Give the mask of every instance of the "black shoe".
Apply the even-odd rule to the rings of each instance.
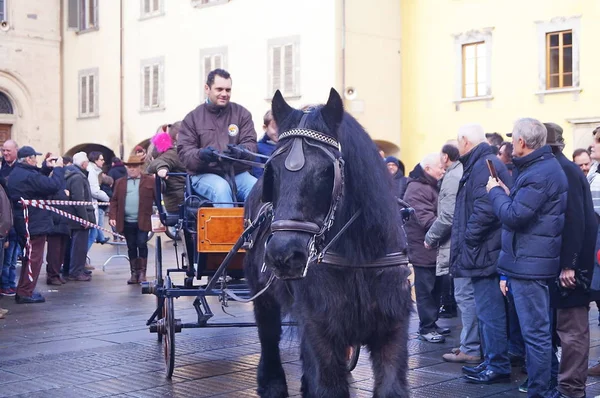
[[[511,366],[516,367],[525,365],[525,359],[524,357],[520,355],[516,355],[509,352],[508,355],[510,362]]]
[[[483,371],[487,370],[487,365],[484,361],[482,363],[476,366],[463,366],[462,368],[462,372],[467,375],[477,375]]]
[[[45,299],[41,294],[37,293],[33,293],[31,297],[27,297],[16,295],[15,299],[17,304],[41,303],[45,303]]]
[[[457,316],[457,311],[456,307],[451,306],[447,305],[442,305],[439,310],[439,318],[453,318]]]
[[[497,373],[491,370],[486,370],[476,375],[465,375],[464,377],[467,382],[477,384],[490,384],[506,382],[510,382],[511,374],[505,374]]]
[[[438,327],[440,326],[435,325],[435,330],[438,334],[443,335],[449,335],[451,332],[452,331],[448,328]]]
[[[110,239],[110,238],[107,237],[102,240],[97,241],[97,243],[101,243],[99,244],[103,245],[111,240]]]
[[[91,275],[92,273],[92,271],[90,270],[83,270],[83,273],[87,275]]]

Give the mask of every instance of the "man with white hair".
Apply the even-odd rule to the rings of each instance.
[[[410,172],[404,199],[415,211],[414,216],[407,222],[406,227],[409,260],[413,265],[415,276],[415,288],[417,304],[417,310],[419,317],[419,338],[430,343],[443,343],[445,339],[444,334],[450,333],[449,329],[440,328],[436,323],[438,319],[441,291],[441,280],[436,275],[436,252],[425,248],[423,243],[427,232],[437,217],[438,183],[444,173],[438,152],[427,156]]]
[[[498,262],[498,270],[509,279],[500,283],[500,289],[504,295],[511,290],[526,349],[526,363],[528,374],[528,397],[546,397],[551,379],[552,340],[548,280],[553,280],[559,275],[562,235],[567,205],[567,177],[547,144],[547,128],[536,119],[525,118],[516,121],[512,134],[514,157],[513,162],[518,173],[510,193],[503,183],[490,177],[487,186],[494,212],[503,224],[502,247]]]
[[[450,263],[450,272],[456,278],[471,278],[477,316],[479,322],[484,361],[476,367],[463,366],[467,381],[480,384],[487,384],[510,381],[511,368],[509,359],[504,298],[497,288],[499,279],[496,267],[501,244],[501,223],[494,213],[491,202],[486,191],[486,185],[490,173],[487,166],[487,161],[491,161],[497,171],[498,176],[506,185],[511,186],[511,178],[505,166],[494,154],[486,139],[484,129],[479,124],[470,124],[460,127],[458,134],[458,146],[461,157],[459,159],[463,166],[463,173],[457,193],[452,232]]]

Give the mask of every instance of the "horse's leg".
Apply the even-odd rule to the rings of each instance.
[[[341,339],[330,339],[324,336],[321,331],[327,328],[324,326],[308,321],[309,324],[304,327],[302,332],[301,351],[303,372],[302,381],[302,398],[318,398],[322,397],[333,398],[349,398],[348,373],[346,367],[346,353],[347,347]]]
[[[260,397],[267,398],[279,398],[288,397],[288,392],[285,374],[282,366],[279,347],[281,335],[281,311],[280,306],[272,296],[263,295],[254,300],[254,311],[261,347],[261,355],[257,373],[257,377],[258,387],[257,392]]]
[[[408,359],[407,338],[408,340],[408,322],[402,321],[397,328],[384,335],[374,337],[368,345],[371,352],[372,363],[374,378],[374,398],[388,398],[409,397],[409,391],[407,379]]]

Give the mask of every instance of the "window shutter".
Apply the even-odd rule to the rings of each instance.
[[[5,14],[5,0],[0,0],[0,21],[4,21],[8,18],[7,17]]]
[[[218,54],[214,56],[214,69],[221,69],[222,67],[222,55]]]
[[[293,85],[293,76],[294,72],[293,57],[293,45],[289,44],[284,47],[284,93],[293,93],[294,90]]]
[[[153,0],[153,12],[157,12],[161,9],[160,8],[159,0]]]
[[[152,74],[152,107],[158,107],[159,105],[159,65],[157,64],[152,66],[153,73]]]
[[[282,88],[281,85],[281,47],[273,47],[272,52],[272,68],[273,72],[272,81],[272,91],[274,92],[277,90]]]
[[[80,0],[68,0],[68,7],[67,14],[68,24],[68,29],[75,30],[79,30],[79,10]]]
[[[90,21],[89,28],[98,28],[98,13],[97,0],[89,0],[89,5],[90,17],[89,15]]]
[[[207,77],[210,72],[211,70],[212,72],[212,67],[211,56],[208,56],[204,57],[204,81],[206,82]]]
[[[80,107],[80,113],[83,115],[87,114],[87,97],[88,93],[87,86],[87,76],[83,76],[81,77],[80,86],[80,102],[81,100]]]
[[[150,9],[150,0],[143,0],[143,14],[149,14],[151,10]]]
[[[95,82],[94,75],[89,75],[88,78],[88,88],[89,92],[88,101],[89,105],[88,107],[89,111],[88,112],[89,114],[93,114],[95,110]]]
[[[150,89],[150,80],[151,82],[150,73],[151,71],[149,66],[143,68],[143,85],[144,99],[143,103],[145,108],[150,107],[150,96],[151,98]]]

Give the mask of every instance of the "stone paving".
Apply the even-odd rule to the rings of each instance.
[[[92,252],[92,263],[97,267],[92,282],[70,282],[62,287],[46,286],[44,272],[37,287],[48,298],[45,304],[16,305],[13,299],[4,297],[0,302],[0,306],[10,309],[10,314],[0,322],[0,397],[60,398],[103,397],[255,397],[255,377],[260,349],[255,328],[219,328],[185,329],[176,336],[176,366],[172,380],[165,379],[162,346],[157,343],[157,335],[149,333],[145,322],[155,308],[155,297],[141,295],[139,286],[127,286],[128,268],[123,258],[112,261],[103,273],[100,265],[116,251],[115,247],[95,245]],[[516,389],[525,377],[515,368],[512,383],[481,386],[468,384],[461,380],[460,365],[442,362],[441,355],[457,344],[459,333],[457,319],[441,320],[440,325],[453,327],[453,333],[442,346],[416,340],[417,320],[414,315],[411,321],[409,348],[409,380],[413,397],[526,397]],[[282,343],[282,355],[287,376],[290,396],[299,396],[301,368],[293,330],[286,329]],[[373,382],[367,353],[363,352],[357,367],[350,376],[353,397],[371,397]],[[253,321],[251,304],[233,303],[227,310],[232,316],[222,313],[217,302],[212,299],[213,323]],[[175,301],[175,316],[186,322],[196,321],[191,298],[181,298]],[[592,336],[591,359],[600,358],[600,328],[597,324],[597,312],[595,307],[590,313]],[[163,250],[166,266],[174,266],[174,252],[169,242],[165,242]],[[588,397],[600,396],[600,379],[589,378]]]

